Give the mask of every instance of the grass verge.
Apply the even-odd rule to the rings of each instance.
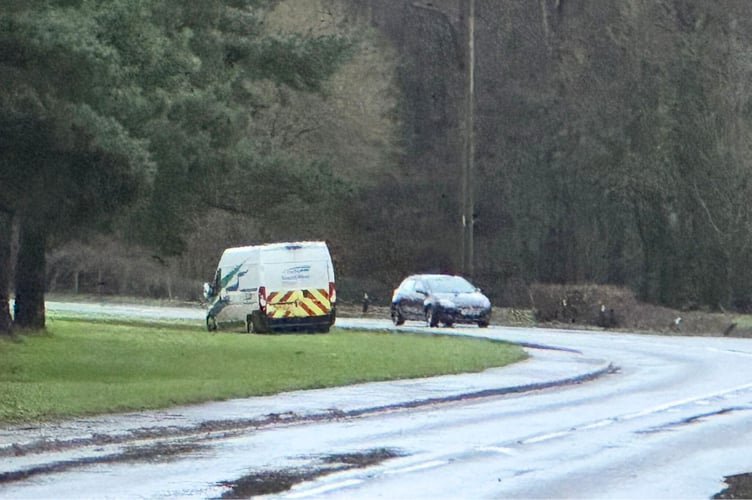
[[[337,386],[369,381],[409,378],[477,371],[505,365],[526,358],[524,351],[515,345],[487,340],[456,337],[334,329],[327,335],[288,334],[280,335],[247,335],[236,333],[211,334],[191,328],[59,319],[48,319],[46,332],[0,341],[0,423],[19,423],[104,413],[152,409],[213,400],[272,394],[285,391]]]

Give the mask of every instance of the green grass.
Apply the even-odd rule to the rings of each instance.
[[[336,386],[361,382],[478,371],[525,359],[525,353],[518,346],[487,340],[388,332],[371,332],[337,329],[326,335],[287,334],[277,335],[249,335],[232,332],[212,334],[191,328],[59,319],[47,319],[47,332],[0,340],[0,423],[28,422],[101,413],[160,408],[174,405],[278,393],[283,391]]]
[[[737,327],[742,328],[752,328],[752,315],[747,314],[743,315],[734,315],[733,320],[737,323]]]

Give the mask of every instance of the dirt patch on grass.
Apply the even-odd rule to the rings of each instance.
[[[625,305],[624,310],[624,324],[619,327],[625,330],[668,335],[713,336],[722,336],[752,338],[752,328],[739,323],[739,316],[733,313],[713,312],[699,310],[681,311],[637,302]]]
[[[633,291],[620,287],[604,285],[583,284],[579,285],[533,285],[530,289],[530,302],[529,306],[531,322],[526,326],[587,329],[596,328],[620,331],[672,335],[752,337],[752,324],[736,313],[711,311],[696,307],[690,307],[680,310],[640,302]],[[494,320],[503,322],[509,320],[509,314],[499,314],[494,310]],[[520,317],[519,312],[512,317]]]

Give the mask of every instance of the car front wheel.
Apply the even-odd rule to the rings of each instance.
[[[391,318],[395,326],[399,326],[403,324],[404,324],[405,320],[397,308],[392,308],[391,314]]]
[[[437,327],[439,323],[439,319],[437,314],[434,308],[429,306],[425,311],[426,322],[429,327]]]

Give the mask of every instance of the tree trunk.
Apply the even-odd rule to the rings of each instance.
[[[10,333],[12,324],[9,307],[9,294],[11,277],[10,273],[11,255],[12,225],[12,215],[6,212],[0,211],[0,335],[6,335]]]
[[[14,317],[15,325],[22,328],[41,329],[45,328],[45,306],[44,301],[46,260],[45,259],[46,241],[47,237],[46,232],[42,226],[29,219],[22,219],[19,238],[19,248],[16,266],[15,295],[15,313]]]

